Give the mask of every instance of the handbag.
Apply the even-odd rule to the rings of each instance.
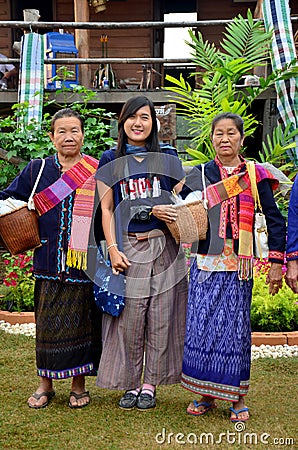
[[[118,317],[124,308],[125,304],[125,277],[123,274],[115,275],[113,274],[111,264],[109,258],[105,259],[103,253],[102,246],[101,243],[98,247],[93,291],[96,304],[100,311],[108,314],[114,317]]]
[[[207,201],[206,184],[204,170],[204,164],[202,164],[202,179],[204,195],[202,200],[197,200],[189,202],[185,201],[181,204],[173,205],[177,213],[177,217],[175,221],[167,224],[167,226],[176,243],[192,243],[206,239],[206,237],[208,226]]]
[[[40,169],[31,193],[27,203],[10,197],[5,200],[0,200],[0,235],[3,246],[10,252],[12,256],[34,249],[41,246],[38,223],[38,216],[35,210],[33,197],[41,177],[46,160],[42,159]]]
[[[247,164],[247,168],[251,183],[251,189],[255,204],[254,225],[254,249],[255,257],[261,259],[268,258],[269,254],[268,238],[268,234],[266,220],[265,216],[263,213],[258,192],[256,180],[255,164],[250,160]]]

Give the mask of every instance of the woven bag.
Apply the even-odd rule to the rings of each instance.
[[[192,243],[197,241],[206,239],[206,235],[208,227],[208,219],[207,212],[202,201],[193,202],[181,205],[173,205],[176,209],[178,215],[176,221],[171,223],[167,223],[169,230],[177,243]]]
[[[0,233],[3,243],[6,248],[13,256],[33,249],[41,245],[39,234],[37,214],[35,210],[29,210],[27,205],[26,205],[0,216]]]
[[[206,239],[206,235],[208,227],[207,200],[206,187],[204,171],[204,164],[202,164],[202,178],[204,194],[204,201],[198,200],[192,202],[174,205],[177,212],[177,219],[173,222],[167,224],[169,230],[177,243],[192,243],[197,241]]]
[[[3,201],[8,203],[12,209],[10,211],[0,215],[0,234],[3,245],[13,256],[41,246],[38,223],[38,217],[34,207],[33,197],[44,167],[45,161],[42,159],[41,167],[28,202],[21,206],[17,206],[20,202],[16,203],[15,199],[10,198]]]

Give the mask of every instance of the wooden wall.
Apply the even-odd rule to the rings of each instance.
[[[156,52],[155,32],[147,28],[139,28],[135,29],[90,30],[90,40],[89,57],[102,57],[100,34],[108,34],[108,56],[118,58],[138,57],[142,58],[154,56],[154,43]],[[89,10],[91,22],[129,22],[134,21],[139,22],[156,20],[156,11],[154,11],[154,4],[162,5],[153,0],[109,0],[106,10],[97,14],[91,6]],[[232,0],[197,0],[198,20],[229,19],[239,14],[245,16],[248,8],[254,11],[258,1],[244,2],[236,2]],[[65,22],[74,21],[74,0],[48,0],[48,7],[53,9],[53,20],[57,22]],[[142,64],[112,64],[118,80],[133,78],[141,81]],[[10,57],[14,56],[12,49],[12,30],[0,27],[0,52]],[[205,26],[200,28],[204,38],[216,44],[221,40],[224,26]],[[12,20],[10,14],[11,5],[14,0],[0,0],[0,21]],[[298,0],[290,0],[291,15],[298,15]],[[97,65],[91,65],[90,86],[92,85],[93,75]],[[295,32],[298,27],[298,21],[293,26]],[[65,30],[74,34],[74,30]]]
[[[219,0],[205,1],[197,0],[198,8],[197,6],[198,16],[198,20],[207,20],[230,19],[240,14],[245,17],[249,8],[254,13],[257,6],[257,1],[234,2],[233,0]],[[222,39],[222,33],[225,27],[223,26],[205,26],[198,29],[203,34],[204,38],[216,44]],[[298,0],[289,0],[289,3],[291,11],[291,15],[298,15]],[[298,27],[298,23],[294,21],[293,26],[294,33]]]
[[[209,20],[230,19],[240,14],[245,17],[248,9],[254,10],[256,6],[257,2],[256,1],[235,3],[231,0],[216,0],[201,2],[203,1],[198,0],[198,20]],[[213,42],[217,45],[222,38],[222,33],[225,27],[224,25],[220,26],[208,26],[200,27],[199,30],[202,34],[204,38],[208,40],[209,42]]]
[[[108,56],[112,58],[130,58],[128,57],[142,58],[152,56],[153,50],[153,31],[149,29],[145,28],[144,29],[90,30],[90,39],[89,58],[98,58],[103,56],[100,40],[102,34],[108,36]],[[94,8],[90,6],[90,22],[129,22],[131,21],[144,22],[153,20],[153,4],[152,0],[118,0],[107,2],[107,7],[105,11],[96,14]],[[117,80],[137,79],[140,83],[142,67],[140,64],[113,64],[113,69],[115,73]],[[73,6],[73,1],[65,0],[54,0],[54,21],[74,21]],[[90,87],[92,84],[94,75],[97,65],[91,64]],[[66,31],[73,32],[71,29]]]
[[[118,58],[127,58],[131,57],[138,58],[145,58],[153,55],[153,31],[148,28],[139,28],[135,29],[101,30],[90,30],[90,57],[99,57],[103,56],[101,47],[100,38],[101,34],[107,34],[108,38],[108,56]],[[145,22],[153,20],[153,9],[151,0],[128,0],[124,1],[113,1],[107,3],[107,9],[101,13],[95,14],[92,7],[91,10],[90,21],[109,22]],[[113,69],[118,80],[124,80],[128,78],[136,78],[140,82],[142,68],[141,64],[113,64]]]
[[[1,53],[9,57],[13,57],[12,56],[11,30],[8,28],[2,28],[1,26],[0,31],[0,53]],[[0,0],[0,21],[5,21],[10,20],[10,4],[9,0]]]

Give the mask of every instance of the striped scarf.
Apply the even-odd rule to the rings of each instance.
[[[27,125],[34,119],[39,127],[40,126],[42,119],[43,96],[44,88],[44,37],[36,33],[25,33],[22,38],[20,73],[18,97],[18,103],[23,103],[27,102],[29,106],[28,111],[24,119],[24,123],[21,125]]]
[[[96,182],[94,175],[98,167],[99,160],[85,154],[81,160],[65,173],[53,184],[34,196],[34,201],[35,207],[40,216],[44,214],[58,204],[74,191],[76,191],[72,216],[71,232],[67,255],[66,263],[71,267],[75,267],[83,270],[87,269],[87,253],[89,236],[93,213]]]
[[[240,172],[245,165],[245,160],[241,157],[242,163],[234,169],[230,176],[226,169],[222,164],[216,155],[215,161],[220,171],[222,181],[213,185],[207,186],[207,191],[208,207],[210,208],[221,202],[220,221],[218,233],[219,237],[226,239],[226,226],[229,220],[231,225],[232,233],[232,239],[239,239],[238,262],[238,270],[239,278],[245,280],[251,279],[253,275],[253,233],[254,211],[254,200],[252,194],[249,176],[247,172]],[[272,182],[272,189],[278,188],[278,182],[270,172],[260,165],[256,165],[256,179],[258,184],[262,179],[269,178]],[[239,195],[239,210],[238,212],[237,195]]]

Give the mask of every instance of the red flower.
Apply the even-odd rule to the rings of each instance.
[[[4,284],[9,287],[11,286],[15,287],[17,284],[16,280],[6,280],[8,279],[4,280]]]

